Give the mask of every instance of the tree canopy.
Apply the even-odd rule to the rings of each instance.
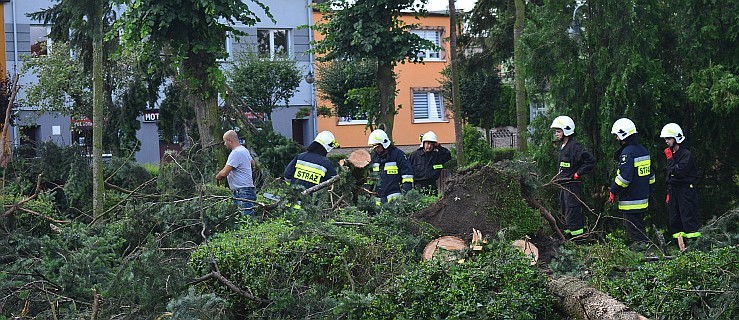
[[[243,1],[239,0],[208,0],[204,1],[188,0],[116,0],[127,7],[115,25],[121,30],[121,36],[125,50],[138,53],[137,57],[152,72],[163,67],[173,75],[181,77],[189,93],[189,104],[194,108],[199,132],[200,142],[203,147],[211,147],[221,131],[217,109],[217,95],[223,89],[224,77],[216,60],[226,58],[225,38],[227,34],[244,35],[241,31],[234,28],[235,24],[253,25],[261,20],[247,3],[251,3],[262,9],[268,18],[272,18],[268,8],[258,0]]]
[[[341,60],[358,60],[367,59],[377,61],[378,66],[376,76],[379,95],[378,124],[383,124],[388,135],[392,135],[394,116],[397,112],[394,100],[396,93],[394,66],[404,61],[423,62],[422,50],[436,48],[432,42],[410,32],[414,25],[403,22],[401,18],[403,15],[416,16],[427,13],[423,7],[427,0],[416,1],[412,0],[331,0],[318,6],[324,16],[312,27],[325,37],[314,43],[313,51],[323,55],[318,59],[322,61]]]
[[[274,109],[280,106],[288,106],[290,100],[294,95],[302,79],[302,73],[295,60],[285,57],[279,57],[275,59],[264,59],[253,53],[237,54],[231,67],[227,72],[227,82],[232,90],[231,94],[233,94],[239,98],[234,101],[243,102],[246,106],[235,106],[246,113],[248,106],[252,111],[266,114],[267,118],[271,119],[271,114]]]

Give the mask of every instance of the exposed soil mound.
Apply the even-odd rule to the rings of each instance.
[[[532,236],[532,241],[538,246],[543,245],[541,258],[548,260],[552,254],[551,249],[556,245],[556,241],[542,233],[542,229],[546,225],[539,210],[530,206],[524,198],[519,181],[519,176],[512,170],[505,170],[506,165],[503,161],[492,165],[478,165],[462,170],[445,182],[446,186],[443,197],[432,205],[416,213],[414,217],[430,224],[440,229],[442,235],[457,236],[467,241],[471,241],[473,228],[480,230],[484,237],[492,238],[503,228],[509,237],[518,238],[528,235]]]
[[[491,165],[478,165],[460,171],[446,182],[446,187],[443,197],[436,203],[418,212],[415,217],[431,224],[440,229],[444,235],[453,235],[469,240],[471,236],[472,228],[480,230],[482,234],[488,237],[495,234],[504,227],[507,232],[512,232],[514,237],[535,233],[541,226],[541,218],[539,212],[528,206],[523,199],[517,174],[505,170],[501,162]]]
[[[486,219],[486,206],[494,200],[491,194],[494,189],[504,189],[500,186],[499,171],[490,166],[474,166],[459,172],[446,181],[446,186],[443,197],[432,205],[418,212],[415,217],[440,229],[444,235],[453,235],[468,240],[472,235],[472,228],[476,228],[486,235],[495,234],[500,228],[499,224],[492,219]]]

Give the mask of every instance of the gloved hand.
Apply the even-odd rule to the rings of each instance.
[[[577,172],[573,175],[573,180],[579,180],[580,177]]]
[[[666,196],[665,201],[665,203],[669,203],[670,199],[670,195],[669,192]]]
[[[615,199],[615,194],[614,194],[611,192],[609,192],[609,196],[608,201],[610,203],[614,203]]]
[[[669,148],[665,148],[663,152],[668,160],[669,160],[673,158],[673,153],[671,149],[671,148],[667,147]]]

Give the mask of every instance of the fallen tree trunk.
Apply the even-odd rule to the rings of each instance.
[[[577,319],[625,320],[646,320],[647,318],[632,310],[627,306],[606,294],[599,291],[589,286],[585,282],[573,277],[566,276],[550,281],[548,289],[549,293],[555,297],[555,306],[572,318]]]
[[[521,179],[519,179],[519,182],[523,198],[530,206],[537,209],[541,212],[542,216],[549,224],[551,229],[560,240],[566,240],[564,235],[557,225],[556,221],[552,214],[531,195],[531,193]]]

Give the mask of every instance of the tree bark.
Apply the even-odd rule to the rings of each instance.
[[[387,134],[391,141],[394,122],[395,110],[395,101],[396,85],[394,71],[394,66],[392,62],[385,62],[379,61],[376,75],[380,99],[380,107],[379,114],[377,118],[377,122],[378,128],[383,129]]]
[[[12,109],[14,104],[15,98],[19,88],[18,85],[19,77],[17,74],[13,76],[11,87],[11,93],[5,111],[5,116],[0,139],[0,167],[6,167],[12,158],[12,150],[9,145],[9,139],[10,119],[12,115]]]
[[[528,108],[525,102],[525,77],[523,69],[523,59],[521,50],[520,37],[524,29],[525,9],[525,5],[524,0],[514,0],[515,4],[516,17],[514,24],[514,54],[515,76],[516,113],[518,134],[518,150],[525,154],[527,147],[528,129],[527,131],[529,112]]]
[[[93,15],[90,19],[94,27],[93,36],[93,109],[93,157],[92,161],[93,179],[93,217],[96,219],[101,216],[104,211],[104,178],[102,158],[103,140],[104,110],[104,104],[103,63],[103,23],[104,1],[94,2]]]
[[[452,97],[454,117],[453,119],[454,123],[456,144],[455,145],[457,153],[457,162],[459,166],[466,166],[466,159],[464,153],[463,139],[462,116],[461,108],[459,100],[459,72],[457,54],[457,17],[455,4],[455,0],[449,0],[450,22],[450,53],[452,80]]]
[[[206,149],[213,147],[215,142],[219,135],[220,129],[217,105],[217,90],[212,85],[207,71],[215,64],[215,57],[206,53],[191,53],[183,63],[184,75],[186,79],[188,99],[195,110],[195,115],[199,133],[201,148]]]
[[[646,320],[647,318],[632,310],[627,306],[612,297],[593,288],[577,278],[567,276],[549,281],[548,289],[549,293],[555,297],[555,306],[574,319],[628,320]]]

